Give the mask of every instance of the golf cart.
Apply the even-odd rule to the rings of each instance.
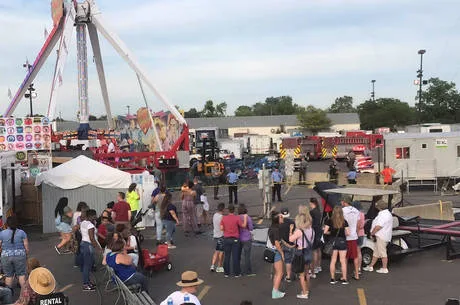
[[[370,229],[372,224],[372,220],[377,216],[378,212],[375,206],[376,201],[382,198],[383,199],[388,202],[388,208],[391,212],[392,205],[391,204],[393,196],[399,193],[398,191],[377,189],[351,187],[349,188],[333,188],[322,190],[320,194],[328,205],[332,203],[328,199],[329,195],[336,199],[332,204],[334,205],[340,204],[340,200],[341,196],[347,195],[352,197],[352,200],[360,200],[363,210],[367,204],[368,206],[364,228],[366,233],[363,244],[361,248],[363,260],[363,266],[367,266],[371,263],[373,254],[375,248],[375,244],[372,238],[370,238]],[[391,241],[388,245],[388,256],[393,259],[401,258],[408,254],[420,250],[418,249],[411,249],[409,244],[406,238],[413,233],[407,230],[401,230],[396,228],[399,226],[400,218],[396,216],[393,216],[393,232]],[[364,196],[365,200],[361,200]]]

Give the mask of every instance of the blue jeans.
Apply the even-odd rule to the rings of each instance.
[[[235,275],[239,275],[241,274],[240,267],[240,243],[238,238],[224,238],[224,274],[226,275],[230,275],[230,259],[232,259],[233,270],[233,274]]]
[[[161,241],[162,239],[162,230],[163,226],[162,224],[162,220],[160,216],[159,206],[158,208],[157,206],[157,211],[155,211],[155,217],[156,231],[156,235],[157,241]]]
[[[125,282],[126,285],[128,286],[138,284],[142,285],[141,286],[142,291],[146,291],[148,294],[148,287],[147,278],[142,274],[138,272],[136,272],[133,276],[126,281]]]
[[[252,274],[251,255],[252,241],[250,240],[248,241],[241,241],[240,254],[240,262],[241,260],[241,254],[244,254],[244,266],[242,272],[247,275],[250,274]]]
[[[95,251],[93,245],[90,243],[83,241],[80,246],[81,265],[81,269],[83,276],[83,284],[86,285],[90,284],[90,273],[95,261],[94,257],[94,253]]]
[[[176,226],[176,222],[171,220],[163,219],[162,221],[164,226],[166,230],[166,241],[169,242],[174,243],[173,240],[173,236],[175,232]]]

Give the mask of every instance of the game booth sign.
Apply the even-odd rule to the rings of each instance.
[[[9,117],[7,118],[0,118],[0,152],[16,152],[16,165],[21,166],[21,178],[26,179],[31,177],[35,177],[40,173],[48,170],[52,167],[52,162],[49,153],[51,146],[51,124],[48,118],[44,117]]]

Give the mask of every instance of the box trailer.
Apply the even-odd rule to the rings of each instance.
[[[460,132],[449,132],[445,133],[411,133],[397,134],[393,133],[384,135],[384,163],[396,170],[396,178],[403,174],[405,178],[414,179],[421,179],[460,176]]]
[[[241,139],[233,139],[229,140],[222,140],[218,143],[221,150],[225,150],[229,152],[231,154],[232,152],[236,159],[240,159],[242,158],[243,150],[243,144]]]

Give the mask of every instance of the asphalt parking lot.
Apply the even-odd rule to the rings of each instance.
[[[406,305],[417,304],[443,305],[446,298],[460,296],[460,260],[444,261],[444,248],[439,248],[409,255],[400,262],[390,263],[390,272],[387,276],[375,273],[365,273],[359,283],[352,280],[348,286],[329,284],[328,261],[323,261],[323,272],[311,282],[311,297],[309,301],[295,299],[300,288],[298,282],[283,283],[283,289],[288,293],[283,300],[271,301],[270,265],[262,261],[263,247],[253,247],[253,265],[257,276],[249,278],[225,278],[220,274],[212,273],[208,270],[213,249],[213,243],[210,232],[197,237],[184,238],[181,226],[176,234],[178,248],[170,251],[173,271],[162,270],[154,273],[150,281],[150,293],[158,305],[168,294],[176,289],[175,283],[180,279],[181,272],[191,269],[196,270],[205,282],[201,290],[202,304],[238,305],[242,299],[250,299],[255,304],[297,304],[306,303],[327,305],[332,304]],[[78,270],[73,268],[73,255],[58,256],[53,248],[57,240],[56,235],[44,236],[33,232],[30,236],[31,242],[31,255],[35,256],[54,273],[59,285],[70,298],[72,304],[113,304],[116,298],[115,294],[104,292],[105,279],[102,271],[96,274],[99,287],[99,292],[81,292],[81,275]],[[284,196],[283,206],[287,206],[294,211],[299,203],[304,203],[310,196],[315,196],[315,192],[306,187],[294,186]],[[258,215],[261,210],[258,190],[255,185],[240,189],[240,202],[249,205],[249,214]],[[412,192],[406,197],[409,202],[435,202],[438,197],[431,192]],[[143,247],[154,249],[153,231],[149,229],[144,231],[145,239]],[[459,198],[453,196],[445,199],[454,200],[454,205],[458,205]],[[211,201],[211,210],[216,206],[217,201]],[[221,201],[226,202],[224,195]],[[178,200],[178,192],[174,198]],[[288,190],[284,188],[283,194]]]

